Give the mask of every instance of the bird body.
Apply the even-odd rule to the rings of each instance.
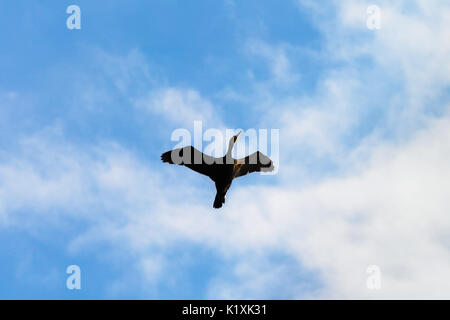
[[[222,166],[218,167],[218,170],[216,170],[216,174],[213,180],[215,182],[216,190],[216,195],[213,206],[215,208],[220,208],[225,201],[226,194],[231,185],[234,178],[235,163],[231,164],[227,164],[226,159],[223,159],[224,161]]]
[[[203,153],[195,148],[191,146],[176,149],[163,153],[161,156],[162,161],[173,164],[183,165],[197,172],[207,176],[215,182],[216,190],[216,196],[213,205],[214,208],[221,208],[225,200],[226,194],[234,179],[252,172],[259,171],[268,172],[274,170],[273,162],[266,156],[258,151],[242,159],[237,160],[231,157],[233,147],[240,133],[231,138],[228,150],[225,156],[218,158],[212,157]]]

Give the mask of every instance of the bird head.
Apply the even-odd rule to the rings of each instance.
[[[233,147],[236,142],[238,137],[241,133],[241,131],[236,135],[232,136],[229,142],[228,150],[227,152],[227,156],[231,156],[232,151]]]
[[[241,130],[237,135],[233,136],[233,143],[236,143],[237,139],[241,133]]]

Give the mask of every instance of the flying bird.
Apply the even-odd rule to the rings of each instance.
[[[268,172],[273,171],[274,167],[273,163],[269,157],[258,151],[242,159],[236,159],[232,158],[232,151],[237,139],[241,132],[230,139],[227,153],[223,157],[219,158],[213,157],[205,154],[192,146],[176,149],[166,152],[161,155],[161,160],[166,163],[183,165],[199,173],[207,176],[214,181],[217,191],[213,205],[214,208],[221,208],[225,200],[226,194],[231,185],[234,178],[240,177],[253,172]]]

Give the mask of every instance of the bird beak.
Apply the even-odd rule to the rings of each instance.
[[[236,138],[238,138],[242,131],[240,131],[236,136]]]

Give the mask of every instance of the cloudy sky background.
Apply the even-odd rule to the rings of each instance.
[[[249,1],[96,1],[76,0],[82,11],[82,30],[66,29],[68,1],[15,1],[5,2],[0,13],[0,176],[0,298],[138,298],[164,299],[279,298],[450,298],[450,70],[450,2],[442,0],[390,1]],[[280,162],[277,176],[252,175],[235,182],[221,211],[213,210],[214,186],[208,179],[190,171],[160,163],[159,155],[177,144],[169,139],[176,128],[193,129],[193,120],[202,120],[204,128],[280,129]],[[73,264],[81,266],[82,290],[66,290],[66,267]],[[382,29],[366,29],[367,7],[373,3],[381,8]],[[382,275],[381,290],[367,290],[367,266],[379,265]]]

